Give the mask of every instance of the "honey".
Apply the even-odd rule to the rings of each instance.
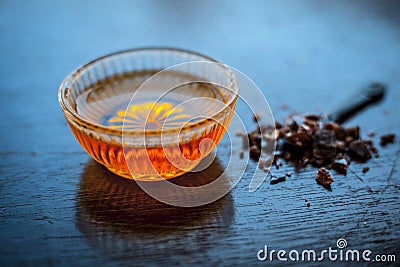
[[[93,132],[81,131],[70,124],[73,133],[84,149],[97,161],[104,165],[110,170],[123,177],[146,181],[172,178],[183,174],[193,169],[199,162],[203,158],[213,150],[224,134],[231,118],[232,111],[216,118],[217,114],[225,107],[231,93],[226,89],[220,86],[198,81],[200,78],[175,72],[163,72],[145,88],[137,90],[143,82],[155,73],[155,71],[141,71],[121,74],[98,81],[89,88],[76,97],[75,105],[77,113],[87,121],[108,129],[110,138],[105,138],[97,135]],[[183,85],[169,88],[171,81],[180,81]],[[147,141],[144,145],[139,142],[135,143],[135,138]],[[197,81],[187,83],[185,81]]]

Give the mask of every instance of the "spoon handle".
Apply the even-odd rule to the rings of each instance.
[[[327,115],[328,120],[338,123],[342,123],[366,107],[381,100],[384,96],[386,91],[386,85],[379,83],[373,83],[368,86],[364,88],[362,88],[358,94],[342,104],[339,109]]]

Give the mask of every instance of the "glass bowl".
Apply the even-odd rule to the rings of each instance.
[[[144,48],[123,51],[104,56],[90,62],[75,71],[65,78],[59,88],[58,99],[72,133],[83,148],[91,157],[114,173],[126,178],[149,181],[173,178],[192,170],[213,150],[225,133],[233,114],[239,91],[234,75],[228,67],[206,56],[190,51],[171,48]]]

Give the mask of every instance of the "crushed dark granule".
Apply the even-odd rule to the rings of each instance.
[[[333,163],[332,162],[331,167],[339,173],[344,174],[344,176],[347,172],[348,165],[349,163],[346,159],[342,158],[340,159],[335,159]],[[327,168],[329,168],[329,165],[327,165]]]
[[[304,116],[294,115],[289,116],[284,123],[275,122],[275,128],[266,126],[260,126],[255,130],[248,133],[246,142],[250,145],[250,157],[254,160],[258,160],[262,153],[262,140],[277,140],[277,146],[273,164],[278,170],[282,163],[278,161],[281,158],[288,162],[293,163],[297,169],[310,165],[317,167],[325,167],[332,169],[342,174],[346,174],[348,166],[352,161],[365,162],[373,156],[379,156],[376,148],[371,139],[362,139],[360,136],[360,130],[358,126],[350,127],[345,127],[334,122],[327,121],[324,117],[314,114]],[[391,142],[394,137],[388,136],[383,138],[383,143]]]
[[[381,146],[385,146],[389,143],[394,143],[395,138],[395,134],[391,133],[390,134],[386,134],[381,136],[380,139],[380,144]]]
[[[348,147],[348,150],[347,150],[352,159],[356,160],[360,162],[364,162],[371,158],[371,148],[370,148],[368,143],[364,140],[356,140],[352,142],[351,142]]]
[[[270,183],[271,185],[279,183],[286,181],[286,176],[279,177],[273,176],[272,176],[270,180]]]
[[[262,139],[260,129],[257,129],[247,134],[248,144],[249,144],[250,148],[250,158],[252,158],[254,160],[258,160],[261,154],[262,144]],[[247,141],[247,140],[244,139],[243,142]]]
[[[352,161],[357,161],[363,163],[374,157],[379,157],[378,151],[371,139],[362,139],[359,126],[347,127],[334,122],[327,121],[326,117],[314,114],[304,116],[300,115],[291,115],[282,123],[275,120],[275,127],[259,125],[256,129],[248,133],[239,132],[236,135],[243,138],[243,149],[249,151],[249,157],[255,161],[259,161],[259,168],[270,174],[270,165],[274,166],[278,170],[282,165],[281,159],[294,165],[296,171],[309,165],[319,168],[317,176],[317,182],[330,190],[330,184],[334,181],[326,169],[334,169],[337,173],[346,175],[348,168]],[[268,151],[264,145],[275,147],[276,143],[276,150],[274,156],[268,161],[262,162],[260,158],[264,151]],[[384,146],[389,143],[393,143],[395,138],[395,134],[387,134],[380,137],[380,144]],[[286,180],[292,174],[288,173],[282,177],[272,177],[270,183],[275,184]],[[261,116],[257,114],[253,117],[254,122],[259,122]],[[371,132],[367,135],[371,137],[375,136],[375,132]],[[368,170],[364,168],[363,173],[367,172]],[[239,152],[240,157],[244,156]]]
[[[257,123],[257,121],[258,123],[260,119],[260,115],[258,114],[254,114],[253,117],[253,121]]]
[[[369,171],[369,167],[367,166],[365,167],[363,167],[362,172],[365,173]]]
[[[256,145],[252,145],[250,148],[249,153],[250,151],[250,158],[254,160],[258,160],[259,159],[261,155],[261,151]]]
[[[330,175],[329,171],[322,167],[317,171],[316,178],[317,183],[323,186],[328,189],[330,189],[331,184],[334,180],[333,179]]]

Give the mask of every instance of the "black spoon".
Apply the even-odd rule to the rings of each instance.
[[[327,120],[335,122],[339,124],[344,122],[348,119],[368,106],[372,104],[376,103],[381,100],[384,96],[386,91],[386,85],[379,83],[371,83],[368,87],[362,88],[360,91],[355,97],[350,99],[346,102],[338,109],[334,112],[327,115]]]

